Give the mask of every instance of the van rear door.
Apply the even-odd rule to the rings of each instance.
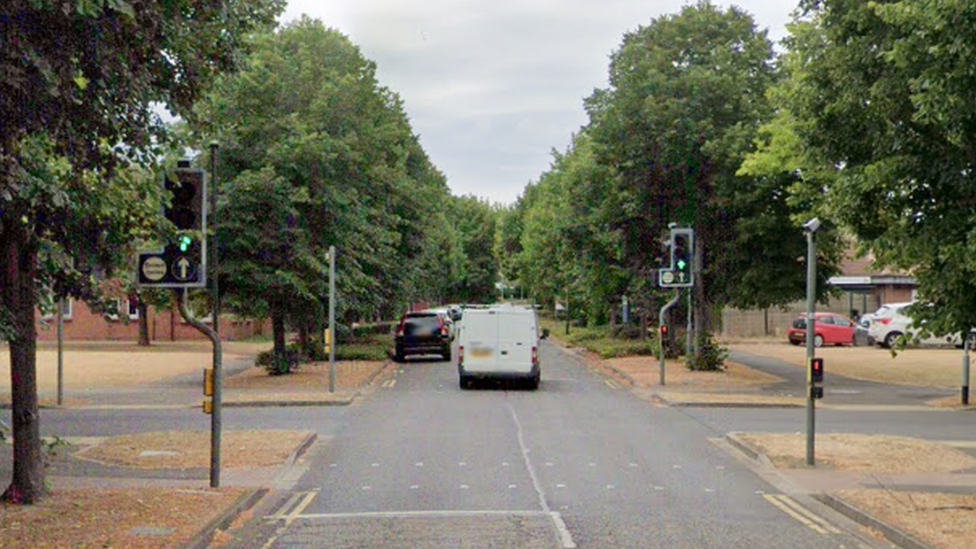
[[[465,369],[472,371],[493,371],[498,361],[499,350],[498,345],[498,316],[492,311],[470,311],[464,316],[462,342],[465,347],[464,352]]]
[[[532,366],[532,350],[536,343],[537,334],[533,314],[522,312],[500,312],[496,315],[498,319],[498,353],[499,371],[517,373],[530,373]]]

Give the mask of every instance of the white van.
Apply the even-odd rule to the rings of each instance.
[[[493,307],[488,309],[467,309],[464,314],[458,339],[457,363],[460,388],[468,389],[476,379],[492,378],[524,380],[533,391],[538,388],[541,376],[539,357],[539,332],[535,310],[518,307]]]

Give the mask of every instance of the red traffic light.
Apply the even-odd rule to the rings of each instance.
[[[668,331],[668,329],[667,325],[663,324],[660,327],[660,331],[662,335],[662,336],[666,336]]]
[[[812,382],[817,383],[822,383],[824,378],[824,365],[823,358],[812,358],[811,361],[811,378]]]

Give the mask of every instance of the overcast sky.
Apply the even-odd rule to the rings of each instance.
[[[529,181],[535,180],[549,167],[552,149],[565,150],[573,133],[587,122],[582,102],[594,89],[605,87],[610,53],[620,46],[624,34],[663,14],[678,12],[687,2],[679,0],[290,0],[282,20],[287,23],[305,13],[346,34],[377,65],[380,82],[402,96],[413,128],[435,165],[445,173],[454,194],[472,194],[500,203],[513,203]],[[741,0],[734,3],[752,14],[760,28],[766,28],[774,41],[782,38],[795,2],[779,0]],[[726,7],[730,2],[715,2]]]

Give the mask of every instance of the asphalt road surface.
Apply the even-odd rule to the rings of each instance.
[[[405,365],[395,380],[340,416],[330,416],[329,431],[312,449],[287,490],[282,491],[236,547],[252,549],[319,548],[449,549],[688,548],[857,548],[885,546],[857,533],[857,527],[811,500],[782,493],[717,440],[722,434],[713,423],[681,410],[659,407],[641,400],[558,349],[545,344],[542,354],[543,383],[536,393],[492,385],[465,392],[458,388],[456,371],[449,362],[413,362]]]

